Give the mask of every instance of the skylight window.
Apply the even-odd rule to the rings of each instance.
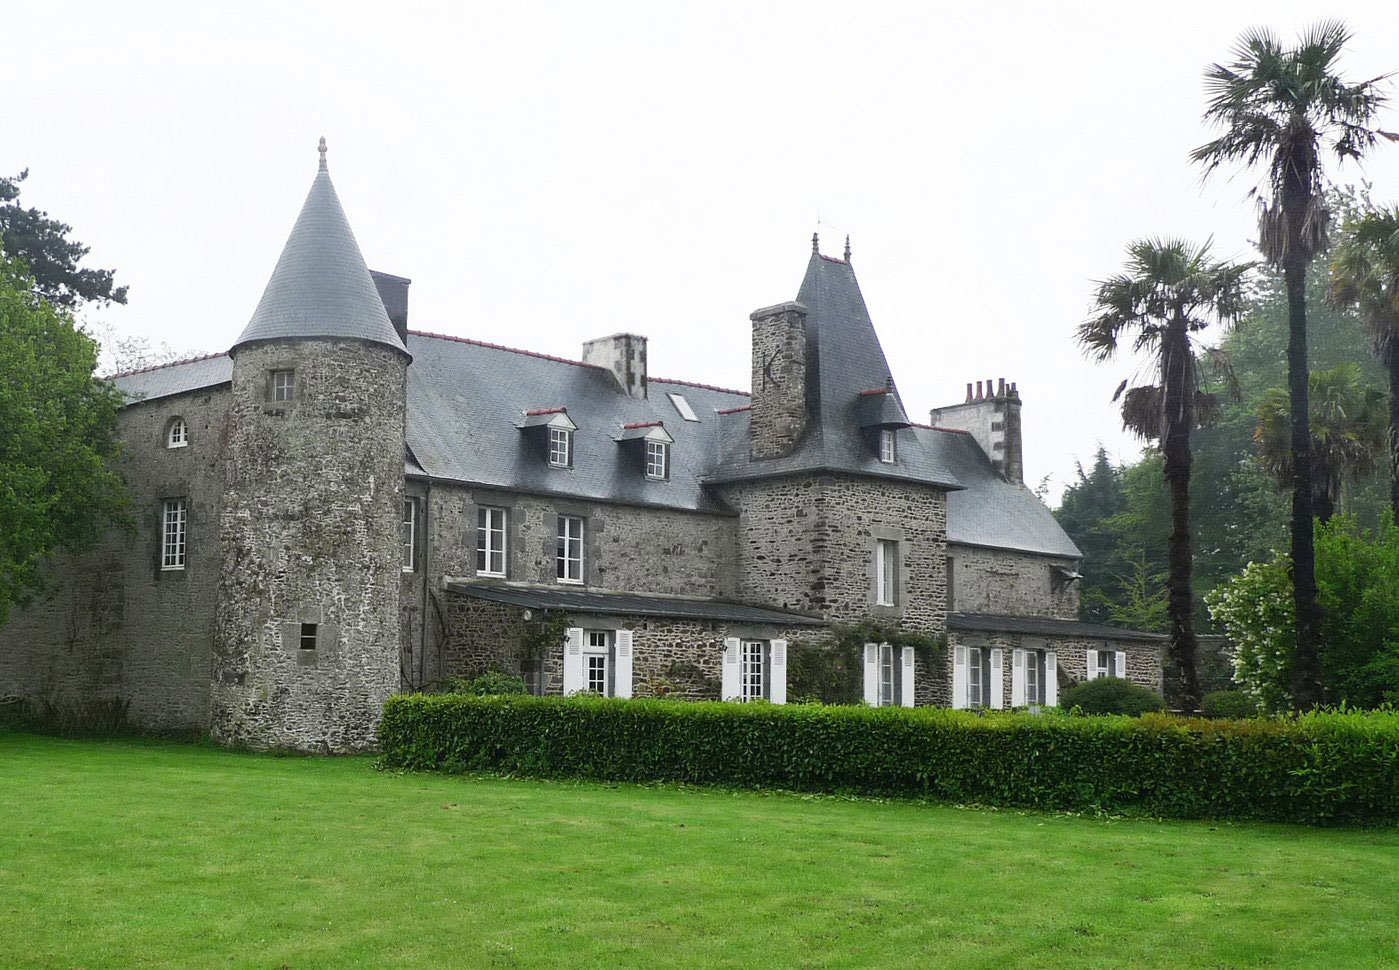
[[[699,420],[690,404],[683,395],[676,393],[667,393],[667,396],[677,411],[684,420],[691,422],[698,422]]]

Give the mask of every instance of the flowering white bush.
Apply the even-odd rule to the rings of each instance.
[[[1206,602],[1212,618],[1222,626],[1235,648],[1235,682],[1266,712],[1280,712],[1291,706],[1291,670],[1295,631],[1290,572],[1290,557],[1280,553],[1269,562],[1250,562],[1241,573],[1206,595]]]

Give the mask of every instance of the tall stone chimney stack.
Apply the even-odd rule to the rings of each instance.
[[[1000,473],[1009,481],[1023,484],[1024,473],[1022,451],[1021,400],[1016,383],[1001,378],[997,381],[989,380],[966,383],[966,400],[959,404],[932,410],[929,422],[934,426],[970,432]]]
[[[634,398],[647,399],[647,337],[636,334],[621,333],[584,342],[582,350],[582,361],[611,371],[618,382],[623,392]]]
[[[808,424],[806,307],[796,302],[787,302],[758,310],[750,315],[752,323],[752,401],[750,427],[750,455],[755,460],[776,458],[791,454],[802,440]]]

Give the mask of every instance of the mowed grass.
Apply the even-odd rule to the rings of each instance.
[[[1071,967],[1078,968],[1393,967],[1399,964],[1399,832],[1068,817],[776,794],[383,773],[370,760],[269,757],[173,743],[71,741],[0,732],[0,967],[253,967]]]

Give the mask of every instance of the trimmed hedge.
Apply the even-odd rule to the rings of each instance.
[[[1292,719],[1213,721],[1152,714],[1141,718],[979,713],[932,708],[906,709],[536,697],[481,697],[441,694],[395,696],[387,702],[379,730],[384,767],[455,772],[479,770],[536,776],[639,782],[675,782],[894,796],[922,796],[962,802],[1062,810],[1144,813],[1161,817],[1262,819],[1316,824],[1399,821],[1399,714],[1311,714]]]

